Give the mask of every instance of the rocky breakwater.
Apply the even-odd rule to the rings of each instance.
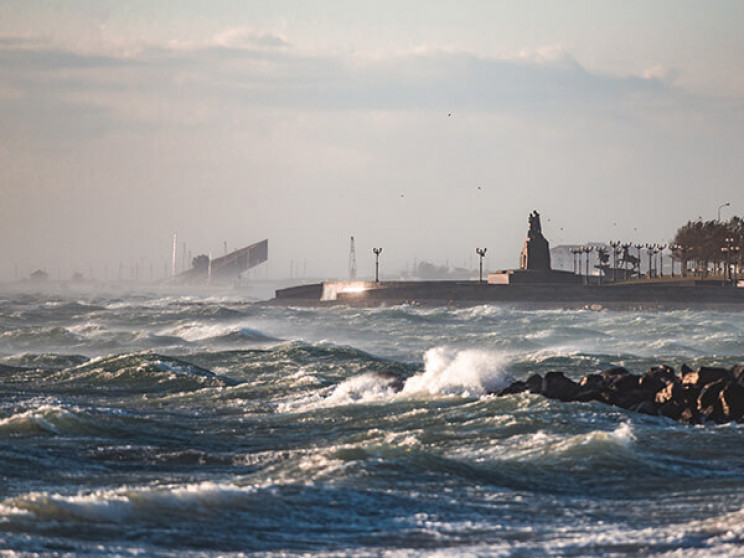
[[[695,370],[683,365],[678,373],[668,366],[662,365],[650,369],[642,375],[634,374],[622,367],[612,368],[597,374],[589,374],[577,382],[567,377],[560,371],[547,372],[544,377],[537,374],[531,376],[525,381],[517,381],[494,393],[499,396],[528,392],[567,402],[587,402],[596,401],[637,412],[667,417],[671,419],[690,424],[744,422],[744,366],[735,366],[731,368],[701,367]]]

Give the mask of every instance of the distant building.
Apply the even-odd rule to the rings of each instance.
[[[173,279],[177,282],[192,283],[198,283],[207,281],[227,283],[236,281],[242,273],[268,260],[268,240],[264,240],[232,252],[224,256],[212,259],[206,254],[196,256],[192,261],[192,268],[180,274]]]
[[[48,280],[49,274],[44,271],[39,269],[34,272],[30,274],[30,281],[37,283],[44,282]]]

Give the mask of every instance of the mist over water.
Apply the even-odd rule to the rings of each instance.
[[[5,293],[0,293],[0,421],[0,548],[21,553],[215,556],[229,553],[303,555],[426,555],[431,553],[512,556],[555,555],[736,556],[744,543],[744,432],[741,425],[688,426],[595,403],[563,403],[528,394],[497,398],[487,392],[531,374],[559,370],[574,378],[619,364],[639,373],[656,364],[729,365],[744,363],[744,313],[539,311],[487,305],[461,309],[400,306],[374,309],[269,307],[242,293],[184,295],[161,293]]]

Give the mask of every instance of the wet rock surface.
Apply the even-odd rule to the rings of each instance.
[[[595,401],[650,415],[661,416],[689,424],[744,422],[744,364],[729,368],[701,367],[694,370],[683,364],[678,373],[666,364],[651,368],[643,374],[635,374],[622,367],[611,368],[598,374],[588,374],[577,382],[569,378],[561,371],[547,372],[544,377],[534,374],[525,381],[519,380],[494,393],[498,396],[504,396],[527,392],[566,402],[586,402]]]

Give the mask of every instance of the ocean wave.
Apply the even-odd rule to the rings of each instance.
[[[43,405],[39,407],[16,413],[0,420],[0,436],[25,435],[42,433],[75,435],[94,435],[102,432],[98,427],[83,418],[76,412],[63,407],[48,405]]]
[[[84,364],[49,374],[43,378],[43,386],[53,392],[106,393],[128,392],[141,393],[154,393],[190,391],[207,387],[222,387],[236,385],[236,381],[224,376],[219,376],[210,371],[179,359],[146,352],[147,353],[126,354],[95,359]]]
[[[476,396],[505,387],[514,380],[506,371],[507,360],[502,353],[474,349],[457,350],[446,347],[436,347],[424,353],[424,372],[406,380],[403,390],[404,394],[426,393],[433,394],[460,394],[466,396]]]
[[[30,326],[6,331],[0,334],[0,346],[6,350],[15,352],[42,347],[65,348],[78,346],[83,342],[84,337],[75,333],[64,327],[58,326],[51,327],[45,326]]]
[[[162,514],[170,516],[208,516],[215,511],[238,507],[258,491],[255,487],[209,481],[195,484],[135,488],[127,487],[114,490],[99,490],[68,495],[40,492],[36,492],[7,499],[0,504],[0,516],[7,520],[32,518],[37,521],[51,522],[58,521],[75,521],[94,524],[103,522],[122,523],[134,519],[155,518]]]
[[[207,324],[199,322],[190,321],[181,323],[174,327],[165,329],[161,333],[164,335],[177,337],[192,343],[198,342],[215,343],[229,343],[248,342],[252,341],[259,342],[273,342],[279,340],[258,330],[243,326],[232,324]]]

